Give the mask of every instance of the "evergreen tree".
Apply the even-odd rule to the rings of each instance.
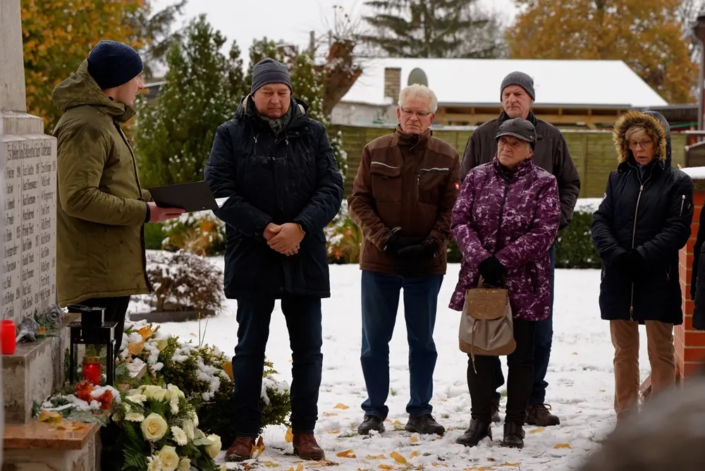
[[[369,0],[364,3],[375,10],[375,14],[363,18],[374,30],[373,34],[363,36],[364,41],[379,48],[387,55],[393,57],[422,57],[427,58],[472,57],[486,58],[497,57],[502,54],[503,42],[501,35],[497,35],[498,21],[490,15],[479,10],[475,0]]]
[[[167,62],[169,69],[156,106],[147,104],[143,99],[139,105],[139,119],[135,139],[140,162],[141,179],[145,187],[197,181],[203,179],[203,173],[211,148],[215,132],[218,126],[232,117],[237,105],[236,93],[240,94],[243,88],[236,83],[239,58],[237,47],[232,49],[230,58],[226,58],[220,51],[226,39],[206,21],[205,16],[201,15],[186,27],[183,40],[174,43],[167,54]]]

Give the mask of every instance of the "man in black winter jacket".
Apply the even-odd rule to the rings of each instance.
[[[293,354],[293,379],[291,389],[293,442],[295,453],[304,460],[320,460],[325,457],[313,434],[317,418],[317,405],[322,369],[322,326],[321,299],[331,296],[325,239],[323,230],[339,211],[343,193],[343,181],[323,125],[309,118],[307,105],[293,98],[287,67],[271,59],[264,59],[254,67],[251,93],[240,105],[234,118],[218,127],[205,173],[206,180],[216,198],[229,198],[215,213],[226,224],[225,297],[238,300],[238,342],[232,364],[235,387],[235,441],[226,453],[226,461],[240,461],[249,459],[261,426],[260,394],[270,319],[276,300],[280,298],[282,310],[287,322]]]
[[[567,227],[570,223],[580,190],[580,179],[571,157],[565,140],[560,131],[550,124],[536,118],[530,109],[535,100],[534,80],[523,72],[512,72],[505,77],[500,88],[503,111],[498,118],[484,123],[474,131],[467,143],[460,170],[460,175],[463,180],[469,171],[476,166],[493,161],[497,152],[497,142],[496,137],[500,124],[509,119],[520,118],[530,121],[535,126],[537,137],[533,159],[535,164],[554,175],[557,180],[561,205],[561,219],[559,230]],[[553,333],[552,312],[550,318],[537,324],[535,331],[534,372],[534,384],[527,409],[527,424],[531,425],[548,426],[557,425],[561,422],[558,417],[552,414],[544,403],[548,384],[545,380],[550,358]],[[551,304],[553,304],[553,295],[555,260],[555,245],[550,248],[551,272]],[[495,371],[496,389],[505,382],[498,357],[495,363]],[[493,401],[493,421],[499,421],[499,408],[500,394],[496,391]]]

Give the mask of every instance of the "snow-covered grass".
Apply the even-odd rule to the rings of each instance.
[[[478,448],[468,449],[456,444],[455,440],[467,427],[470,417],[470,400],[466,383],[467,356],[459,351],[457,341],[459,314],[446,308],[458,276],[459,265],[450,265],[441,290],[435,336],[439,356],[434,379],[434,415],[449,431],[441,438],[412,435],[402,430],[407,418],[405,407],[409,397],[408,352],[402,306],[390,348],[391,390],[388,402],[390,413],[386,434],[363,438],[354,432],[363,415],[360,405],[367,395],[359,361],[361,328],[360,311],[360,275],[357,265],[331,266],[332,297],[323,302],[324,366],[319,405],[319,419],[316,434],[330,461],[337,463],[336,469],[347,470],[370,469],[403,469],[389,454],[396,451],[414,467],[466,470],[476,469],[519,470],[576,470],[582,461],[614,427],[614,416],[612,406],[614,385],[612,364],[613,352],[607,323],[601,320],[598,306],[599,270],[558,270],[556,276],[556,293],[553,352],[547,380],[549,384],[547,400],[562,420],[561,426],[543,429],[526,426],[526,447],[521,451],[501,448],[502,424],[493,426],[494,442],[484,441]],[[270,427],[264,431],[265,453],[257,460],[261,467],[278,465],[285,470],[297,466],[298,459],[292,455],[292,445],[286,442],[284,427]],[[283,316],[278,303],[272,320],[267,355],[285,380],[291,380],[288,336]],[[227,301],[223,314],[209,320],[205,341],[228,353],[233,351],[236,341],[236,301]],[[167,333],[195,339],[198,334],[198,322],[162,324],[162,329]],[[640,354],[643,379],[649,372],[644,340]],[[351,449],[356,458],[339,457],[335,454]],[[222,266],[222,259],[212,259],[215,264]]]

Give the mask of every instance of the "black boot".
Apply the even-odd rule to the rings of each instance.
[[[456,443],[469,447],[477,446],[480,441],[487,437],[489,437],[492,441],[491,422],[476,420],[472,419],[469,427],[463,435],[456,440]]]
[[[445,432],[445,428],[437,422],[433,416],[429,414],[426,414],[409,420],[405,427],[405,430],[412,433],[427,434],[436,434],[442,436]]]
[[[363,422],[358,426],[358,433],[361,435],[368,435],[373,430],[382,433],[385,431],[384,423],[383,419],[376,416],[369,415],[365,415]]]
[[[521,424],[509,422],[504,424],[504,438],[501,445],[505,447],[516,448],[524,448],[524,441],[525,433],[523,429]]]

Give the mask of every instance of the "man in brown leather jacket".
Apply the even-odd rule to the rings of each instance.
[[[446,430],[432,418],[433,375],[437,354],[433,338],[438,295],[446,268],[447,245],[451,237],[450,228],[451,214],[459,189],[459,161],[456,151],[448,144],[431,136],[430,128],[437,106],[437,98],[431,90],[421,85],[413,85],[401,90],[397,112],[399,124],[394,133],[374,140],[365,147],[349,201],[350,216],[362,230],[364,237],[360,261],[362,273],[362,318],[363,322],[361,362],[369,398],[361,405],[366,415],[358,428],[359,434],[367,434],[372,430],[383,432],[388,409],[385,404],[389,390],[389,342],[392,337],[400,294],[403,288],[405,316],[410,348],[409,363],[411,397],[407,407],[410,417],[405,430],[415,433],[442,435]]]
[[[570,223],[580,190],[580,181],[565,140],[559,130],[550,124],[536,118],[530,109],[535,99],[534,83],[532,78],[521,72],[513,72],[506,76],[501,85],[501,102],[504,110],[497,119],[484,123],[474,131],[467,143],[461,166],[462,180],[472,168],[493,160],[497,150],[496,134],[501,123],[511,118],[521,118],[531,121],[535,126],[537,137],[533,160],[535,164],[553,174],[557,179],[561,204],[561,219],[559,230],[567,227]],[[527,424],[532,425],[546,426],[557,425],[561,422],[558,417],[550,413],[549,408],[544,404],[547,385],[545,379],[550,357],[553,333],[552,314],[550,318],[537,324],[535,331],[534,374],[534,386],[527,410]],[[497,389],[505,383],[499,359],[497,357],[495,375]],[[553,304],[553,275],[555,267],[555,245],[550,249],[551,269],[551,304]],[[498,414],[500,397],[497,391],[493,401],[493,421],[500,421]]]

